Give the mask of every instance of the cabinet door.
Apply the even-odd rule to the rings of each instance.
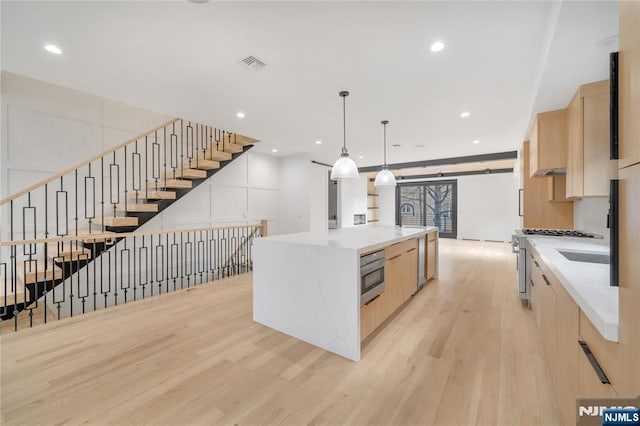
[[[403,303],[411,297],[417,291],[418,273],[418,252],[417,248],[413,248],[402,256],[403,260]]]
[[[386,302],[386,296],[384,292],[379,297],[374,299],[367,304],[361,306],[360,313],[360,327],[361,341],[367,337],[381,324],[384,312],[384,306]]]
[[[567,128],[568,134],[566,187],[566,196],[569,198],[581,198],[583,191],[583,99],[579,90],[568,105],[568,126]]]
[[[545,172],[554,169],[565,169],[567,166],[567,109],[551,111],[538,114],[530,139],[531,145],[530,176],[543,176]]]
[[[578,365],[580,349],[577,342],[579,337],[579,308],[563,287],[558,283],[555,293],[556,297],[557,343],[557,367],[556,394],[565,424],[575,424],[576,406],[576,397],[578,393],[579,372]]]
[[[383,309],[383,313],[385,318],[392,314],[403,302],[404,294],[404,275],[403,271],[404,267],[403,262],[403,255],[400,254],[393,257],[386,261],[385,266],[385,289],[386,297]]]
[[[640,120],[637,119],[640,115],[640,74],[640,2],[634,1],[624,1],[619,4],[619,101],[619,149],[620,167],[625,167],[640,162]]]
[[[543,280],[545,283],[540,291],[541,295],[541,318],[540,333],[544,351],[551,374],[555,384],[557,380],[558,365],[557,361],[557,332],[556,309],[556,297],[551,285],[547,283],[548,277],[547,280]]]
[[[616,394],[611,385],[602,383],[587,357],[582,350],[580,350],[578,366],[579,374],[579,387],[577,397],[584,397],[599,398],[606,397],[615,397]]]
[[[616,391],[622,395],[635,395],[640,394],[640,281],[640,262],[638,262],[638,253],[640,253],[640,207],[640,164],[620,170],[619,245],[619,270],[620,274],[619,291],[619,336],[620,370],[626,372],[615,385]]]

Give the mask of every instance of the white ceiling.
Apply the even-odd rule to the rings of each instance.
[[[208,123],[263,140],[257,149],[268,152],[277,147],[280,155],[310,152],[312,159],[331,163],[337,158],[342,140],[342,117],[340,89],[352,92],[347,99],[347,144],[360,167],[382,163],[382,119],[389,119],[388,144],[400,143],[402,147],[389,149],[388,161],[392,163],[514,150],[521,145],[533,111],[565,104],[579,83],[607,77],[607,48],[596,47],[595,41],[617,32],[617,3],[613,2],[344,2],[212,2],[198,5],[189,1],[153,2],[2,2],[2,69],[165,113]],[[237,62],[250,54],[268,63],[261,71],[244,70]],[[56,43],[64,52],[56,57],[42,50],[45,43]],[[428,46],[437,39],[447,44],[443,52],[431,53]],[[458,115],[464,110],[472,112],[467,120]],[[235,118],[237,110],[247,113],[244,119]]]

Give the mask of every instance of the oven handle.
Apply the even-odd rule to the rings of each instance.
[[[381,259],[381,260],[373,262],[363,266],[361,266],[360,271],[360,275],[363,276],[368,274],[376,270],[385,268],[384,267],[384,260]]]

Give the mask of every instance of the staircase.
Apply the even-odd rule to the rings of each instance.
[[[170,276],[175,290],[186,276],[188,286],[192,280],[191,271],[184,275],[187,267],[200,269],[200,281],[204,280],[202,265],[210,264],[205,276],[229,273],[230,268],[246,267],[250,260],[245,247],[250,240],[263,232],[257,225],[154,233],[135,232],[143,225],[251,148],[257,140],[213,127],[180,119],[175,119],[0,201],[2,228],[7,234],[0,243],[0,319],[16,319],[21,311],[37,306],[39,298],[57,297],[58,315],[66,296],[90,298],[91,281],[89,264],[100,263],[93,266],[93,308],[98,308],[97,295],[103,295],[107,307],[107,293],[117,302],[124,292],[124,302],[130,293],[135,299],[142,289],[143,298],[147,289],[142,282],[142,273],[153,275],[154,255],[156,260],[156,283],[165,267],[164,262],[172,261],[171,267],[183,273],[181,277]],[[128,274],[128,284],[124,285],[124,274],[120,284],[121,293],[105,292],[103,271],[113,269],[114,273]],[[143,252],[147,263],[131,270],[131,261],[142,260]],[[165,284],[169,292],[169,265]],[[208,256],[217,255],[215,266]],[[150,293],[163,290],[151,286]],[[81,290],[81,284],[88,290],[85,295]],[[56,290],[60,285],[71,289]]]

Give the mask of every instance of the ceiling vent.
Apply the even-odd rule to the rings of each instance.
[[[266,65],[263,61],[253,56],[248,56],[240,61],[240,64],[245,67],[252,70],[257,71],[265,67]]]

